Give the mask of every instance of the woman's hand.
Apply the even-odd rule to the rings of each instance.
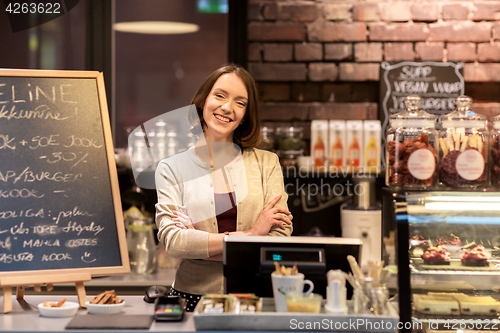
[[[268,205],[263,209],[258,218],[255,224],[249,231],[250,235],[258,235],[263,236],[268,234],[272,226],[275,225],[279,226],[281,229],[285,230],[285,223],[289,224],[293,223],[289,219],[279,213],[282,213],[288,215],[292,214],[288,210],[278,207],[274,207],[279,200],[281,199],[282,195],[279,195],[268,203]]]
[[[194,229],[194,227],[189,217],[185,214],[180,211],[175,211],[174,209],[173,214],[177,216],[178,217],[173,218],[172,221],[176,222],[176,226],[182,229]]]

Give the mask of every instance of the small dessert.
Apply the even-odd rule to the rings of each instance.
[[[286,275],[284,276],[291,275],[297,275],[298,273],[298,269],[296,264],[295,263],[293,267],[280,266],[280,264],[276,261],[274,261],[275,269],[274,273],[278,275]]]
[[[500,246],[498,245],[497,245],[492,249],[491,253],[492,251],[492,256],[499,257],[500,257]]]
[[[474,248],[478,245],[474,242],[469,242],[471,243],[468,243],[461,248],[463,250],[469,250]]]
[[[200,312],[205,313],[220,313],[229,312],[233,306],[233,295],[208,294],[204,295],[200,301],[201,303],[201,307]]]
[[[434,297],[435,299],[452,298],[458,302],[461,315],[484,316],[497,316],[500,311],[500,302],[490,296],[474,296],[468,295],[461,293],[430,293],[426,296]]]
[[[413,300],[414,306],[416,311],[423,314],[436,315],[460,315],[460,308],[459,304],[457,300],[450,296],[432,295],[420,295],[418,294],[413,296]]]
[[[68,299],[64,298],[58,302],[43,302],[43,306],[46,307],[62,307],[66,301]]]
[[[414,257],[421,257],[424,253],[431,245],[429,241],[425,239],[422,235],[418,235],[416,236],[412,236],[410,242],[410,249],[409,251],[413,258]]]
[[[459,246],[461,245],[461,241],[459,237],[453,234],[450,234],[450,235],[442,237],[439,237],[436,242],[436,246],[443,245],[454,245]]]
[[[449,265],[451,256],[449,252],[447,250],[445,246],[438,246],[434,247],[432,246],[428,248],[427,249],[422,256],[423,261],[424,259],[424,264],[429,265]]]
[[[90,299],[89,303],[94,304],[118,304],[123,302],[124,300],[117,297],[117,296],[114,290],[109,290],[111,291],[106,291]]]
[[[500,302],[496,300],[490,296],[472,296],[465,299],[460,299],[459,301],[461,312],[461,314],[465,315],[486,316],[497,316],[500,311]]]
[[[468,247],[467,251],[461,255],[461,261],[462,265],[467,266],[471,266],[482,267],[489,266],[489,259],[491,259],[491,253],[485,249],[483,245],[477,245],[473,244],[476,245]]]

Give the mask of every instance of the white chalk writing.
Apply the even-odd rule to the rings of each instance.
[[[95,234],[93,235],[96,235],[105,229],[104,228],[98,225],[97,225],[93,222],[89,225],[88,226],[84,226],[76,222],[69,221],[67,226],[62,229],[64,233],[65,231],[66,233],[71,232],[76,232],[78,236],[79,235],[83,232],[90,232]]]
[[[5,119],[9,120],[14,119],[36,119],[49,120],[49,119],[61,121],[61,120],[65,120],[70,117],[64,117],[59,113],[52,113],[49,107],[45,105],[41,105],[35,108],[35,110],[21,110],[17,111],[15,104],[10,109],[7,109],[6,105],[2,105],[0,109],[0,119]]]
[[[6,183],[12,180],[12,183],[15,184],[20,181],[22,182],[29,183],[37,181],[40,182],[45,180],[49,181],[58,182],[73,182],[83,177],[82,173],[73,174],[60,172],[55,172],[43,171],[35,172],[31,171],[29,165],[18,175],[15,171],[9,170],[2,173],[0,170],[0,180]]]
[[[0,263],[3,263],[8,264],[14,262],[30,261],[30,262],[34,259],[34,255],[32,253],[28,252],[24,252],[22,253],[16,254],[0,253]]]
[[[33,87],[30,83],[24,86],[8,85],[4,83],[0,83],[0,104],[5,104],[10,102],[15,103],[21,103],[39,101],[43,99],[50,102],[55,103],[58,101],[65,103],[76,103],[76,101],[71,100],[71,89],[72,85],[68,84],[63,84],[59,86],[53,86],[43,89],[37,85]]]
[[[38,239],[34,240],[32,239],[28,241],[25,240],[23,243],[23,248],[26,247],[32,248],[35,247],[44,247],[44,246],[48,247],[52,247],[56,246],[58,247],[61,245],[60,244],[59,240],[46,240]]]
[[[68,260],[72,260],[71,255],[68,253],[53,253],[49,255],[43,254],[42,257],[41,261],[57,261]]]

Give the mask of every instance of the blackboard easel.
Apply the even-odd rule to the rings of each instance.
[[[130,269],[114,153],[102,73],[91,71],[64,71],[0,69],[0,286],[3,290],[3,313],[12,311],[12,288],[16,286],[16,299],[23,299],[25,287],[34,285],[36,290],[45,284],[49,291],[54,283],[74,282],[78,296],[80,306],[85,307],[86,296],[84,282],[91,280],[92,276],[103,276],[130,273]]]
[[[16,299],[20,300],[24,298],[24,291],[26,286],[30,285],[34,285],[36,290],[40,290],[40,286],[44,283],[47,287],[47,291],[51,291],[53,283],[57,283],[74,282],[78,297],[80,307],[85,307],[86,297],[86,293],[84,283],[91,280],[91,276],[90,273],[59,274],[55,273],[54,274],[39,276],[41,275],[28,275],[5,278],[0,278],[0,285],[3,289],[3,296],[4,300],[3,311],[5,313],[12,311],[12,288],[16,286]]]

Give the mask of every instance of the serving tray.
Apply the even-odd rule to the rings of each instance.
[[[487,266],[463,266],[460,260],[451,260],[449,265],[425,265],[422,259],[412,259],[412,262],[417,270],[420,272],[439,271],[464,272],[469,273],[482,272],[480,273],[489,272],[495,272],[496,275],[500,270],[497,265],[499,264],[498,260],[490,260],[489,265]]]
[[[393,305],[389,303],[388,306],[389,313],[385,315],[361,314],[353,314],[353,301],[347,300],[348,310],[348,314],[336,315],[338,314],[325,313],[324,307],[325,299],[323,302],[321,313],[303,313],[275,312],[274,298],[262,298],[262,312],[240,314],[230,313],[201,313],[202,302],[199,302],[193,313],[196,330],[237,330],[260,331],[281,331],[306,330],[310,331],[317,330],[351,332],[375,332],[379,333],[386,332],[393,332],[397,331],[397,325],[399,317]]]

